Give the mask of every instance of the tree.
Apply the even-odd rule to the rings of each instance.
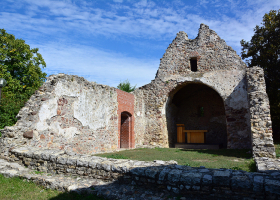
[[[273,126],[274,138],[278,136],[280,140],[280,10],[271,10],[270,12],[264,15],[263,19],[262,26],[256,26],[254,30],[254,34],[251,40],[248,42],[241,40],[242,51],[241,55],[242,59],[246,59],[246,61],[249,67],[255,66],[259,66],[264,69],[267,93],[269,97],[270,102],[272,122]]]
[[[24,40],[20,39],[16,39],[14,35],[7,33],[4,29],[0,29],[0,78],[6,78],[7,84],[2,90],[2,96],[0,104],[0,128],[4,128],[6,126],[11,126],[17,121],[16,116],[20,109],[24,104],[30,97],[42,84],[45,80],[47,74],[42,72],[41,67],[43,68],[46,67],[46,63],[40,53],[38,53],[38,48],[31,49],[29,45],[26,44]]]
[[[136,86],[135,84],[135,86],[131,86],[130,82],[127,80],[126,81],[119,83],[120,84],[116,87],[119,89],[126,92],[131,92],[135,90]]]

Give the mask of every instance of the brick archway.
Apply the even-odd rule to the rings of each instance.
[[[135,148],[134,124],[134,115],[133,117],[134,111],[134,95],[130,93],[125,92],[118,89],[117,88],[118,109],[117,114],[118,112],[118,148]]]

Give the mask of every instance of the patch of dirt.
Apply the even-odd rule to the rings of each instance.
[[[244,159],[234,159],[231,161],[240,162],[244,162]]]

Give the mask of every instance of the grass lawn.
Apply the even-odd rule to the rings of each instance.
[[[98,156],[120,159],[126,159],[146,161],[161,160],[167,161],[169,160],[173,160],[177,161],[179,165],[187,165],[193,167],[197,167],[204,166],[207,168],[225,168],[238,170],[242,170],[250,172],[256,172],[255,162],[253,161],[251,153],[246,153],[251,150],[247,150],[224,149],[214,150],[192,150],[188,149],[166,148],[154,148],[156,149],[140,148],[142,149],[126,150],[114,153],[98,154]]]
[[[87,196],[85,196],[79,195],[75,193],[65,193],[53,190],[45,189],[39,186],[32,182],[28,182],[24,180],[17,178],[6,178],[2,175],[0,173],[0,200],[32,200],[30,199],[39,200],[92,200],[99,200],[104,199],[96,196],[91,195]]]
[[[276,157],[279,158],[280,158],[280,141],[278,142],[276,142],[274,143],[275,147]]]

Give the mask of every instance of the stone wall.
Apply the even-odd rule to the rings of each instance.
[[[127,110],[133,114],[134,101],[133,95],[125,92],[120,92],[115,88],[86,81],[84,78],[62,74],[54,76],[50,76],[40,89],[29,99],[17,116],[18,120],[15,126],[10,127],[6,127],[2,131],[2,136],[0,140],[1,148],[1,154],[7,155],[7,150],[19,145],[24,145],[44,148],[65,150],[83,154],[89,154],[112,151],[119,148],[119,129],[118,125],[120,116],[118,112],[125,111],[126,101],[118,96],[119,92],[123,97],[127,94],[133,97]]]
[[[268,96],[266,92],[266,88],[263,69],[255,66],[247,69],[248,95],[250,108],[251,126],[252,141],[253,157],[268,157],[275,158],[276,155],[272,136],[272,123],[270,113],[270,109]]]
[[[177,165],[175,161],[160,161],[148,162],[140,161],[108,159],[95,156],[83,155],[79,155],[74,153],[70,154],[64,151],[56,150],[45,150],[43,149],[23,147],[11,150],[9,154],[9,159],[25,166],[31,169],[54,174],[66,174],[72,176],[89,177],[108,181],[113,180],[149,189],[160,190],[168,190],[177,195],[191,197],[192,194],[200,197],[200,199],[226,198],[235,199],[277,199],[280,194],[280,173],[275,171],[269,172],[265,172],[251,173],[239,170],[221,169],[208,169],[202,166],[197,168],[193,167]]]
[[[151,83],[137,89],[135,93],[136,102],[144,98],[145,104],[145,111],[136,108],[135,112],[138,112],[145,116],[145,130],[144,141],[151,145],[160,145],[164,147],[172,147],[176,141],[176,123],[178,123],[178,108],[173,102],[174,96],[190,84],[202,84],[214,90],[222,99],[224,108],[217,109],[225,111],[218,116],[225,116],[226,120],[223,124],[226,124],[226,138],[227,144],[225,146],[232,149],[237,148],[251,148],[250,119],[250,112],[248,104],[246,78],[246,65],[231,47],[227,46],[225,42],[212,29],[211,31],[207,25],[201,24],[197,38],[192,40],[188,38],[187,34],[183,32],[179,32],[176,37],[167,49],[161,60],[159,69],[155,78]],[[190,59],[197,59],[197,71],[191,71]],[[141,135],[140,131],[136,129],[136,135]],[[214,134],[210,127],[205,127]],[[179,123],[188,123],[186,120]],[[201,107],[206,106],[202,104]]]
[[[141,90],[136,89],[136,90],[131,93],[134,94],[135,104],[134,107],[134,114],[135,122],[134,126],[135,136],[135,143],[136,147],[139,147],[143,145],[149,145],[149,142],[145,140],[145,136],[147,120],[146,115],[145,107],[146,107],[145,103],[145,99],[143,91]],[[139,98],[135,98],[136,96]]]

